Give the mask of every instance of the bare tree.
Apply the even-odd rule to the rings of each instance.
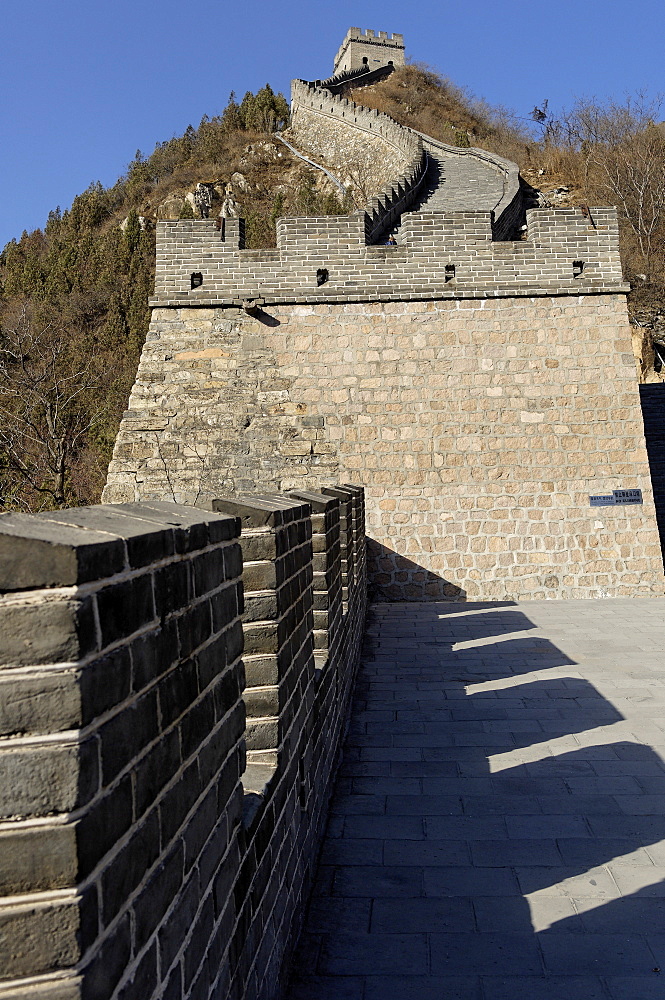
[[[25,507],[64,506],[67,501],[67,477],[83,438],[104,408],[90,403],[100,383],[94,372],[94,356],[82,357],[66,341],[62,330],[52,323],[38,323],[24,306],[0,328],[0,479],[3,494],[0,498],[0,505]]]
[[[593,101],[580,101],[566,119],[570,141],[580,150],[586,161],[587,183],[596,187],[600,196],[609,199],[617,205],[648,280],[652,280],[657,260],[662,257],[665,234],[665,132],[655,122],[660,113],[661,102],[658,98],[651,100],[641,93],[622,104],[610,102],[603,105]]]

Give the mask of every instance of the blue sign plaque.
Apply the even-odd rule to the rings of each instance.
[[[636,504],[643,504],[642,490],[638,489],[629,489],[627,490],[614,490],[612,494],[602,495],[589,495],[590,507]]]

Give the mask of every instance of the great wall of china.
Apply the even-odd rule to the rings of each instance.
[[[349,31],[329,81],[294,82],[291,142],[335,170],[352,159],[367,166],[377,193],[364,210],[345,217],[279,219],[277,250],[245,250],[242,219],[160,222],[153,318],[100,507],[0,518],[0,614],[3,624],[0,712],[0,897],[1,1000],[276,1000],[280,995],[312,877],[364,626],[367,583],[376,599],[406,601],[663,595],[665,583],[620,266],[616,212],[607,208],[524,211],[516,166],[478,150],[447,147],[347,100],[344,88],[404,62],[402,37]],[[644,503],[592,508],[589,496],[639,489]]]
[[[376,195],[366,209],[345,217],[279,219],[277,250],[245,250],[241,220],[160,222],[152,324],[110,469],[103,499],[113,503],[167,498],[190,504],[249,490],[315,489],[346,480],[366,485],[371,588],[380,599],[596,597],[662,593],[664,581],[618,249],[618,223],[614,209],[524,210],[517,167],[481,151],[443,146],[328,90],[339,79],[293,84],[291,142],[338,173],[350,162],[375,163]],[[644,504],[593,510],[588,497],[640,488]],[[361,60],[375,43],[358,34],[347,36],[335,66],[357,42]],[[341,74],[363,80],[363,64]],[[389,231],[397,232],[397,247],[382,246]],[[386,38],[375,39],[380,56]]]

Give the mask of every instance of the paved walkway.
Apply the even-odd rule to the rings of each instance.
[[[383,604],[373,608],[342,769],[335,792],[328,832],[289,1000],[665,1000],[665,599],[505,604]]]

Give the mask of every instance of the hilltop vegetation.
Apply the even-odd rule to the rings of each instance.
[[[0,255],[0,509],[36,510],[98,501],[122,411],[126,406],[149,321],[148,297],[153,286],[156,219],[193,217],[196,183],[208,183],[213,201],[211,214],[242,215],[247,221],[248,247],[275,246],[275,220],[282,215],[341,214],[348,211],[325,176],[297,160],[272,133],[288,124],[288,103],[267,86],[237,102],[233,93],[223,112],[158,145],[149,157],[137,152],[123,177],[107,189],[97,182],[76,198],[68,211],[53,210],[44,227],[8,243]],[[663,275],[665,237],[665,135],[656,123],[660,108],[642,98],[622,105],[581,102],[568,113],[553,117],[544,103],[527,123],[476,100],[424,67],[406,66],[378,84],[356,91],[352,98],[454,146],[479,146],[516,161],[527,181],[540,190],[541,203],[565,205],[614,203],[620,206],[623,266],[634,287],[633,308],[646,324],[657,327],[665,297]]]
[[[0,257],[0,509],[36,510],[98,502],[119,423],[128,399],[149,322],[148,298],[154,283],[155,222],[158,217],[192,217],[191,193],[199,181],[213,185],[213,213],[241,214],[246,218],[249,247],[274,246],[276,218],[283,214],[325,214],[345,211],[321,174],[306,167],[271,135],[286,124],[289,111],[286,99],[268,86],[238,103],[232,94],[221,116],[203,118],[197,129],[190,126],[183,135],[158,144],[150,157],[137,152],[124,175],[109,189],[96,182],[76,198],[68,211],[53,210],[45,226],[7,244]]]
[[[351,96],[356,101],[386,113],[401,123],[454,146],[482,148],[517,162],[524,179],[538,191],[541,203],[563,207],[579,205],[612,204],[619,208],[624,273],[634,286],[633,304],[658,304],[664,301],[665,231],[665,129],[658,122],[662,114],[662,101],[639,94],[622,102],[579,99],[571,109],[553,113],[546,100],[534,108],[529,120],[521,121],[504,109],[494,109],[424,67],[408,64],[380,83],[355,91]]]

